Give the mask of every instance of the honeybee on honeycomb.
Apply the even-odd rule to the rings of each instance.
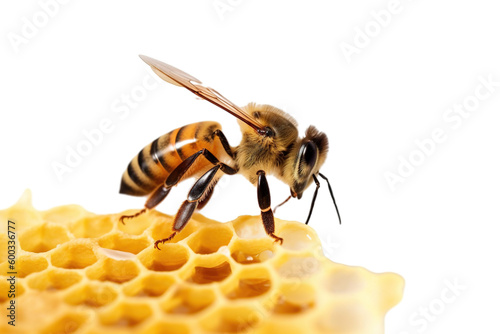
[[[155,248],[159,248],[159,244],[170,240],[186,226],[195,210],[203,208],[210,199],[215,185],[223,174],[233,175],[239,173],[245,176],[257,189],[257,196],[263,224],[268,235],[281,244],[284,240],[275,234],[275,225],[270,193],[266,175],[273,175],[289,186],[291,195],[285,201],[292,197],[300,199],[305,189],[314,182],[316,186],[306,224],[309,222],[320,185],[318,176],[326,180],[340,221],[340,216],[329,181],[319,170],[325,161],[328,149],[328,140],[326,135],[311,125],[307,130],[304,138],[299,138],[296,120],[283,111],[270,105],[258,105],[252,102],[244,108],[240,108],[213,89],[203,86],[200,80],[170,65],[146,56],[140,56],[161,78],[172,84],[186,88],[198,96],[216,105],[237,118],[243,135],[241,143],[236,147],[231,147],[218,122],[200,122],[184,126],[159,137],[139,152],[129,164],[122,177],[120,193],[136,196],[149,195],[144,208],[135,214],[123,216],[120,220],[136,217],[154,208],[165,199],[173,187],[186,178],[193,176],[197,178],[188,195],[175,216],[173,227],[169,236],[155,241]]]
[[[383,334],[384,316],[402,297],[404,282],[399,275],[391,273],[375,274],[363,268],[334,263],[325,257],[317,233],[308,226],[319,186],[318,176],[326,180],[336,209],[335,200],[328,180],[319,171],[325,159],[328,145],[327,136],[310,126],[304,138],[299,138],[295,121],[275,107],[251,104],[241,110],[214,90],[200,85],[199,80],[170,66],[147,57],[142,57],[158,75],[167,81],[187,88],[237,117],[243,133],[242,144],[231,148],[216,122],[195,123],[170,132],[147,146],[132,160],[122,178],[121,192],[132,195],[150,195],[143,210],[97,215],[77,205],[66,205],[43,211],[33,209],[29,190],[13,207],[0,211],[0,221],[8,221],[15,225],[15,234],[0,232],[0,307],[4,312],[0,326],[0,333],[59,334],[133,333],[144,334],[284,333],[299,334]],[[211,220],[196,212],[208,202],[214,186],[223,173],[232,174],[242,172],[257,188],[261,216],[242,216],[226,223]],[[291,197],[300,198],[307,187],[315,181],[316,187],[306,224],[274,218],[266,175],[275,175],[290,186]],[[199,177],[175,217],[153,210],[177,183],[190,176]],[[2,251],[12,244],[14,248],[12,255]],[[123,224],[123,218],[133,218],[133,224]]]

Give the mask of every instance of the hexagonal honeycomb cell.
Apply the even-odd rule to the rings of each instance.
[[[68,289],[68,291],[64,298],[65,303],[72,305],[82,305],[90,307],[99,307],[107,305],[114,301],[118,297],[119,291],[112,285],[108,283],[85,282],[78,285],[71,289]]]
[[[17,277],[24,278],[33,273],[38,272],[45,270],[49,266],[49,262],[47,260],[43,255],[32,253],[27,253],[20,256],[16,259],[18,266]],[[9,272],[8,265],[9,264],[6,260],[0,267],[0,272]]]
[[[129,296],[144,297],[158,297],[162,295],[171,287],[176,283],[175,277],[169,274],[163,273],[158,273],[152,272],[137,278],[130,282],[124,285],[123,290],[124,294]]]
[[[144,322],[153,314],[152,308],[147,301],[122,301],[99,313],[99,322],[104,326],[114,328],[119,327],[130,328],[135,327]]]
[[[160,251],[151,247],[150,247],[139,254],[138,257],[142,264],[148,269],[152,271],[165,272],[176,271],[185,265],[188,261],[190,257],[189,250],[187,247],[179,244],[163,244]]]
[[[96,216],[77,205],[60,206],[46,211],[36,211],[31,204],[31,195],[28,191],[14,206],[0,212],[0,219],[15,221],[17,238],[15,264],[13,268],[5,252],[9,240],[6,230],[0,232],[0,300],[1,314],[5,320],[12,299],[16,304],[16,327],[10,326],[6,321],[0,322],[0,333],[64,333],[87,334],[105,333],[174,334],[203,334],[216,333],[363,334],[384,333],[384,315],[402,299],[404,281],[399,275],[391,273],[376,274],[360,267],[352,267],[332,262],[322,255],[320,241],[314,230],[304,224],[276,219],[275,233],[285,240],[281,246],[266,235],[259,216],[243,216],[227,223],[216,222],[196,213],[183,231],[158,250],[153,247],[155,240],[164,238],[171,233],[173,217],[153,211],[121,224],[118,219],[123,213]],[[16,281],[14,286],[7,281],[13,271]],[[14,287],[15,299],[8,296]],[[135,212],[127,209],[126,214]]]
[[[85,268],[91,265],[97,261],[97,259],[93,251],[94,245],[90,240],[86,239],[77,239],[76,242],[63,244],[58,247],[52,252],[51,257],[51,262],[53,266],[61,268],[72,269],[80,269]]]
[[[187,282],[198,284],[208,284],[216,282],[222,282],[232,274],[231,264],[226,256],[221,254],[214,254],[194,259],[191,264],[180,276],[182,278]]]
[[[274,250],[275,244],[273,240],[268,238],[265,238],[257,240],[235,239],[230,248],[232,258],[237,262],[241,264],[250,264],[264,262],[270,259],[274,256]]]
[[[166,300],[161,304],[164,311],[170,314],[194,314],[200,312],[208,307],[215,302],[216,298],[215,293],[212,289],[208,288],[189,287],[186,286],[180,287]]]
[[[42,334],[67,333],[75,333],[87,320],[89,316],[88,314],[73,312],[69,312],[62,317],[57,319],[52,323],[41,331]]]
[[[77,283],[82,279],[82,275],[78,273],[60,269],[55,268],[34,274],[27,278],[28,288],[44,291],[57,290],[63,290]]]
[[[277,291],[276,298],[273,302],[272,307],[272,312],[276,314],[297,314],[305,312],[315,307],[316,296],[317,292],[314,286],[313,286],[308,283],[283,283]]]
[[[221,226],[216,225],[204,227],[194,233],[190,238],[188,242],[189,247],[197,254],[210,254],[218,251],[222,247],[228,245],[231,240],[233,236],[232,230],[228,227],[221,224]]]
[[[271,276],[269,270],[263,266],[260,267],[244,268],[239,272],[237,276],[229,280],[227,284],[223,285],[221,288],[223,292],[228,299],[243,299],[255,297],[263,295],[270,291],[272,284]]]
[[[118,283],[120,284],[129,281],[139,275],[140,271],[138,266],[134,261],[122,259],[123,260],[117,260],[113,258],[108,258],[100,261],[91,267],[86,270],[87,277],[92,280],[107,281]]]
[[[65,243],[70,240],[70,237],[67,228],[58,224],[48,222],[37,226],[32,227],[26,230],[19,238],[20,247],[24,250],[30,252],[39,253],[46,252],[56,247],[57,245]]]

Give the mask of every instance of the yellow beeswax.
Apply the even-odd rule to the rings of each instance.
[[[16,310],[15,327],[8,324],[9,288],[9,264],[6,251],[8,242],[7,227],[0,232],[0,283],[0,333],[87,333],[177,333],[181,334],[214,333],[286,333],[290,334],[311,333],[375,334],[384,332],[384,319],[386,312],[402,299],[404,281],[399,275],[392,273],[375,274],[363,268],[334,263],[324,256],[319,239],[313,229],[301,223],[276,219],[276,234],[285,239],[282,247],[266,235],[259,216],[242,216],[231,222],[221,223],[197,214],[173,240],[160,246],[160,251],[153,248],[154,241],[170,235],[173,217],[153,211],[121,224],[118,218],[123,214],[95,215],[76,205],[67,205],[39,212],[31,206],[31,195],[28,190],[16,205],[0,212],[1,222],[15,221],[17,243],[15,264],[16,276],[15,300]]]

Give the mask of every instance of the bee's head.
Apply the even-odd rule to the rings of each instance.
[[[291,196],[300,199],[304,191],[313,181],[313,175],[316,175],[326,159],[328,148],[328,140],[325,134],[317,130],[314,126],[310,126],[306,131],[306,136],[300,140],[296,147],[298,147],[293,164],[293,180],[290,186]]]

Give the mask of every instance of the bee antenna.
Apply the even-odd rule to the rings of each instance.
[[[307,225],[309,221],[312,214],[316,199],[318,191],[320,187],[320,185],[319,181],[313,173],[313,178],[316,185],[316,187],[311,204],[310,210],[306,221],[305,224]]]
[[[331,186],[327,177],[320,173],[318,173],[320,177],[321,176],[327,182],[328,186],[333,202],[335,206],[339,221],[340,225],[341,223],[341,219],[339,211],[335,200]],[[316,181],[316,178],[315,179]]]

